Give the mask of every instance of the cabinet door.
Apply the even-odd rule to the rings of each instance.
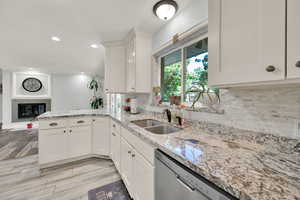
[[[285,0],[210,0],[209,4],[209,84],[210,86],[246,83],[251,83],[265,81],[283,80],[285,77]]]
[[[134,155],[133,162],[133,176],[134,197],[135,200],[154,200],[154,167],[146,160],[145,160],[143,156],[137,152],[134,152],[133,157]]]
[[[133,152],[133,148],[126,142],[126,140],[121,137],[121,175],[124,182],[128,190],[131,194],[132,195],[132,179],[133,161],[132,156]]]
[[[118,171],[120,171],[120,135],[117,133],[113,131],[111,131],[111,157]]]
[[[76,157],[91,154],[91,126],[79,126],[77,127],[70,127],[69,132],[69,158]]]
[[[300,1],[298,0],[288,0],[287,3],[287,56],[287,78],[291,79],[292,78],[300,78],[300,41],[299,37],[300,33],[300,11],[299,13]]]
[[[93,119],[92,130],[92,145],[93,153],[96,154],[108,156],[110,152],[110,135],[109,120],[108,118],[100,117],[99,118],[95,118]]]
[[[125,46],[112,46],[107,48],[106,49],[106,65],[105,70],[106,68],[107,72],[105,75],[106,84],[105,89],[108,89],[108,93],[109,92],[121,93],[126,92],[126,73],[125,52]],[[109,81],[109,83],[106,82]]]
[[[66,129],[60,128],[58,129],[39,130],[39,164],[44,164],[53,162],[66,159],[68,156],[68,135]]]
[[[135,92],[136,82],[136,62],[135,55],[136,57],[135,46],[135,39],[133,38],[131,38],[128,43],[127,50],[127,75],[126,79],[127,85],[127,92]]]

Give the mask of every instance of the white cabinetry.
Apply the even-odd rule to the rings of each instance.
[[[39,163],[41,164],[63,160],[68,158],[68,134],[66,129],[64,128],[54,128],[56,129],[40,130],[39,133]]]
[[[151,89],[151,36],[145,33],[138,31],[134,29],[129,34],[126,39],[126,67],[127,71],[126,76],[126,91],[130,93],[130,92],[137,93],[149,93]]]
[[[121,138],[119,130],[119,124],[118,126],[115,122],[111,121],[111,158],[113,161],[118,171],[119,170],[120,172],[121,165],[120,165],[121,147]]]
[[[154,160],[154,149],[147,144],[142,141],[127,130],[123,128],[121,130],[121,175],[124,182],[131,196],[136,200],[154,200],[154,168],[153,163],[149,162]]]
[[[105,60],[105,82],[104,84],[105,92],[118,93],[122,93],[126,92],[126,82],[125,77],[126,79],[125,73],[126,75],[125,54],[125,45],[121,43],[116,43],[110,44],[106,43],[105,46],[106,57]]]
[[[300,33],[300,14],[299,10],[300,6],[300,1],[298,0],[287,0],[287,76],[289,79],[300,78],[300,41],[299,37]]]
[[[209,5],[209,85],[213,87],[249,83],[284,80],[285,74],[285,0],[210,0]]]
[[[69,132],[69,139],[68,137],[69,145],[69,158],[72,158],[87,155],[91,153],[91,126],[89,125],[84,126],[70,127]]]
[[[96,117],[98,118],[93,118],[92,127],[92,131],[93,135],[92,136],[92,146],[93,154],[103,155],[106,156],[110,155],[110,134],[109,121],[110,119],[106,117]]]
[[[149,163],[140,153],[136,152],[133,155],[133,183],[133,187],[135,192],[134,197],[135,200],[154,200],[154,166]]]
[[[134,155],[134,151],[133,148],[125,139],[121,138],[121,175],[124,182],[126,186],[128,191],[131,192],[133,188],[132,187],[132,182],[133,176],[132,178],[133,172],[133,166],[132,155]],[[131,193],[131,196],[135,195]]]
[[[109,154],[109,119],[104,117],[94,118],[94,120],[88,117],[83,117],[79,118],[70,118],[50,120],[39,120],[39,163],[42,168],[45,164],[50,166],[58,162],[63,162],[67,160],[74,159],[78,159],[91,156],[93,154],[104,156],[108,156]]]

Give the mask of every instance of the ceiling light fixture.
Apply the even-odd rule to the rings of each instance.
[[[61,40],[61,39],[55,36],[51,37],[52,40],[58,42],[62,41]]]
[[[97,44],[94,44],[90,45],[90,47],[95,49],[99,47]]]
[[[154,5],[153,10],[154,14],[161,19],[165,21],[166,21],[172,18],[175,14],[178,9],[178,5],[175,1],[171,0],[161,0]]]

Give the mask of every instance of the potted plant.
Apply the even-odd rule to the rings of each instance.
[[[93,96],[90,101],[91,108],[94,109],[98,109],[103,107],[103,98],[98,94],[98,90],[102,88],[100,83],[99,82],[96,77],[93,77],[91,81],[88,86],[90,90],[94,91],[93,92]]]
[[[193,93],[195,94],[191,108],[195,109],[195,104],[199,101],[201,100],[201,103],[208,105],[212,105],[218,103],[220,103],[220,100],[219,89],[215,88],[210,88],[206,85],[208,85],[208,71],[207,73],[208,67],[208,55],[206,55],[203,60],[201,60],[202,63],[204,67],[203,69],[199,68],[196,72],[197,76],[192,83],[192,86],[189,88],[187,93]]]

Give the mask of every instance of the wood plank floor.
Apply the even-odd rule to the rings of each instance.
[[[0,199],[3,200],[88,200],[88,191],[95,188],[120,180],[120,177],[111,161],[109,160],[94,158],[76,162],[40,171],[38,167],[38,155],[33,155],[22,158],[0,161]]]

